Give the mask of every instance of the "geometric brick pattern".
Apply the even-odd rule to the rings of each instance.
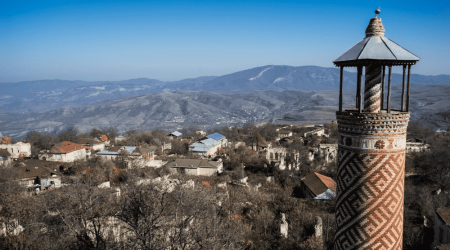
[[[366,66],[365,86],[364,95],[364,112],[378,113],[380,111],[381,89],[380,87],[381,83],[381,66],[372,64]]]
[[[335,237],[335,249],[402,249],[403,221],[404,177],[405,155],[404,150],[396,150],[396,152],[388,152],[384,151],[365,153],[339,146],[339,165],[337,179],[337,192],[336,215],[337,230]]]

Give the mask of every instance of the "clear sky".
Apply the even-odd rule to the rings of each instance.
[[[381,16],[386,32],[385,36],[422,58],[413,68],[413,72],[427,75],[450,74],[450,1],[316,1],[248,1],[244,0],[232,1],[113,1],[63,1],[14,1],[0,0],[0,82],[12,82],[28,80],[55,79],[95,81],[100,80],[121,80],[144,77],[165,80],[176,80],[207,75],[221,75],[268,64],[297,66],[310,65],[333,67],[332,61],[365,36],[364,32],[375,9],[381,6]]]

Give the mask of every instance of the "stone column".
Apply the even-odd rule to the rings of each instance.
[[[365,81],[364,100],[364,112],[376,113],[380,112],[381,104],[381,84],[382,66],[372,64],[367,66],[366,67]]]
[[[335,249],[402,249],[404,192],[406,131],[409,118],[409,112],[375,113],[359,113],[355,111],[337,111],[337,116],[339,136],[338,147],[337,195],[336,206],[336,220],[337,228],[335,236]]]
[[[286,221],[286,217],[284,213],[281,213],[282,217],[281,221],[280,228],[281,235],[285,238],[289,237],[288,236],[288,222]]]

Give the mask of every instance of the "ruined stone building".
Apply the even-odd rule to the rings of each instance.
[[[450,209],[445,209],[436,212],[435,222],[434,227],[434,235],[433,248],[439,246],[443,245],[450,244]]]
[[[309,161],[318,160],[323,160],[327,163],[331,163],[331,162],[335,161],[337,154],[337,149],[338,145],[336,144],[319,144],[315,147],[310,147],[308,154],[308,159]]]
[[[10,153],[10,158],[12,159],[16,159],[20,158],[29,157],[31,156],[31,144],[27,142],[23,142],[11,143],[10,139],[6,136],[3,136],[0,140],[0,149],[4,149]]]
[[[406,141],[406,153],[419,152],[424,152],[429,150],[431,146],[423,141],[419,139],[410,139]]]
[[[407,127],[410,115],[409,110],[409,89],[411,65],[415,64],[419,58],[384,36],[385,32],[381,19],[376,16],[370,20],[363,39],[334,61],[335,66],[340,67],[340,82],[339,109],[336,113],[339,137],[338,144],[338,157],[336,219],[335,249],[402,249],[405,164],[405,152]],[[357,73],[356,108],[342,110],[343,67],[356,67]],[[403,70],[401,105],[398,109],[392,109],[390,101],[391,91],[391,75],[393,66],[401,66]],[[385,92],[385,72],[388,68],[388,86]],[[365,68],[365,77],[362,73]],[[376,14],[381,13],[377,9]]]
[[[266,148],[266,159],[267,159],[269,163],[275,162],[275,164],[278,164],[281,170],[288,168],[289,170],[294,169],[298,169],[300,165],[300,153],[287,150],[286,148],[278,147],[270,147]]]
[[[304,134],[303,136],[304,138],[309,137],[314,135],[319,136],[323,136],[327,137],[329,136],[325,133],[325,129],[323,127],[319,127],[319,128],[313,130],[305,133]]]

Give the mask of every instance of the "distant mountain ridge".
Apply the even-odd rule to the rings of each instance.
[[[112,126],[117,127],[121,132],[133,129],[147,129],[157,127],[167,129],[175,129],[179,126],[188,126],[193,125],[200,126],[207,125],[207,127],[241,124],[248,122],[259,122],[263,120],[268,120],[276,115],[302,107],[316,106],[320,104],[332,103],[316,96],[311,92],[287,91],[258,91],[242,93],[220,93],[185,91],[159,93],[104,101],[89,105],[56,109],[42,113],[14,114],[0,114],[0,130],[6,134],[17,137],[23,137],[28,132],[33,130],[50,133],[59,131],[69,126],[75,126],[81,131],[88,131],[94,127],[100,128]]]
[[[83,132],[88,131],[94,127],[101,128],[113,126],[122,132],[134,129],[142,129],[161,128],[167,130],[174,130],[180,127],[197,126],[201,129],[207,129],[216,126],[226,126],[241,125],[248,122],[258,123],[263,122],[274,122],[280,119],[289,122],[299,121],[303,123],[316,124],[335,120],[338,101],[338,90],[308,91],[284,90],[267,90],[263,91],[237,92],[225,92],[175,91],[106,100],[92,104],[72,107],[64,107],[40,113],[0,113],[0,131],[5,135],[23,139],[29,131],[56,132],[73,125]],[[423,122],[432,127],[446,128],[448,124],[448,112],[450,108],[450,85],[428,85],[412,84],[411,89],[411,120]],[[401,85],[397,84],[392,87],[391,107],[399,110],[401,103]],[[355,90],[344,90],[343,102],[345,108],[355,108]]]
[[[318,91],[325,90],[335,90],[339,88],[339,69],[314,66],[301,66],[297,67],[289,66],[268,65],[245,70],[217,77],[213,76],[207,76],[170,82],[166,82],[154,79],[143,78],[120,81],[101,81],[91,82],[81,81],[51,80],[29,81],[14,83],[0,83],[0,113],[44,112],[63,107],[87,105],[103,101],[134,96],[185,90],[190,91],[217,92],[240,92],[274,90]],[[429,76],[412,74],[411,79],[412,84],[421,84],[444,85],[450,83],[450,75]],[[356,73],[344,71],[344,89],[354,89],[356,85]],[[402,75],[393,73],[393,84],[399,84],[402,80]]]

